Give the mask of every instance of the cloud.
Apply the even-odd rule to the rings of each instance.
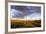
[[[25,20],[40,20],[41,18],[40,13],[32,13],[32,14],[24,17]]]
[[[40,7],[30,6],[12,6],[10,14],[11,16],[11,18],[18,18],[23,19],[34,20],[36,19],[37,20],[41,19],[41,8]]]
[[[11,18],[13,18],[21,15],[23,13],[19,11],[14,9],[11,9],[10,16],[11,14]]]

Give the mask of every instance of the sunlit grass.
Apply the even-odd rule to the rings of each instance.
[[[41,27],[41,20],[11,20],[11,28],[26,28],[37,27]]]

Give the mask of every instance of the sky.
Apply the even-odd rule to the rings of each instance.
[[[37,6],[21,6],[11,5],[11,7],[10,14],[11,18],[21,19],[30,20],[37,20],[41,19],[41,7]]]

